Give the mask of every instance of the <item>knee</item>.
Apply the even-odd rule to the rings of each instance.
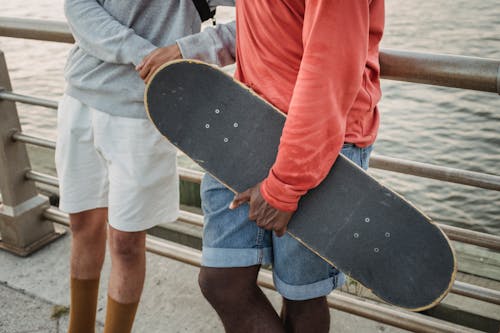
[[[203,267],[200,270],[198,277],[198,283],[201,291],[204,297],[211,303],[212,303],[224,293],[223,287],[220,281],[211,269],[207,269]]]
[[[70,227],[72,235],[74,239],[82,239],[87,242],[91,243],[102,239],[102,237],[106,238],[106,219],[107,217],[105,211],[95,210],[91,210],[72,214],[70,214]]]
[[[118,260],[123,263],[133,263],[141,259],[145,256],[145,232],[117,232],[116,230],[110,233],[109,238],[110,251],[111,255],[114,260]]]
[[[305,313],[309,312],[313,312],[319,314],[325,314],[329,317],[329,309],[327,300],[326,296],[325,296],[315,298],[303,300],[290,300],[283,297],[283,308],[288,316],[294,317],[299,316]]]
[[[238,268],[215,268],[201,267],[198,279],[198,283],[201,291],[204,296],[212,305],[221,304],[228,304],[237,303],[242,299],[250,298],[257,291],[258,287],[256,283],[256,279],[252,279],[252,274],[246,274]]]

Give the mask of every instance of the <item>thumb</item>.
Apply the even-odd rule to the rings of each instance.
[[[251,196],[250,194],[250,190],[249,190],[244,191],[244,192],[236,194],[233,200],[229,206],[229,209],[235,209],[237,208],[244,203],[250,201]]]

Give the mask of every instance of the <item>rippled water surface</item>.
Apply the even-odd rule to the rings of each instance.
[[[379,154],[500,175],[500,95],[388,81],[383,81],[383,96],[380,106],[382,113],[382,124],[375,151]],[[449,0],[431,1],[387,0],[386,31],[382,47],[418,51],[457,54],[500,59],[500,8],[498,0]],[[452,184],[375,170],[371,173],[401,193],[436,220],[460,226],[467,226],[480,231],[486,231],[500,235],[500,193],[466,186]],[[15,92],[54,99],[58,99],[64,90],[63,67],[70,45],[46,42],[31,41],[0,37],[0,48],[6,56]],[[0,0],[1,16],[64,20],[62,0],[28,0],[22,1]],[[38,107],[18,105],[24,130],[51,139],[55,138],[55,111]],[[232,10],[225,10],[220,12],[225,20],[233,16]]]

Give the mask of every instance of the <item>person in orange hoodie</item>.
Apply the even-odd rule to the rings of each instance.
[[[199,277],[200,287],[205,297],[218,313],[226,330],[232,332],[325,332],[329,330],[330,318],[325,296],[345,282],[345,275],[322,260],[284,232],[301,196],[325,179],[340,152],[365,169],[376,137],[379,124],[378,102],[381,96],[380,83],[379,46],[384,26],[384,0],[238,0],[236,5],[237,43],[237,67],[235,77],[277,107],[287,115],[276,160],[265,180],[235,197],[221,184],[209,175],[204,176],[201,190],[205,221],[202,266]],[[284,298],[281,314],[277,314],[256,283],[261,264],[272,264],[275,287]]]

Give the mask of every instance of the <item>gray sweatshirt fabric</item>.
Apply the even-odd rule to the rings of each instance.
[[[143,99],[145,85],[135,68],[148,54],[157,48],[177,43],[181,51],[183,58],[200,60],[222,66],[235,62],[235,38],[236,28],[234,22],[207,28],[200,33],[201,21],[192,0],[65,0],[65,13],[76,42],[69,55],[65,69],[66,93],[95,109],[116,116],[136,118],[146,118]],[[208,2],[212,8],[218,5],[234,6],[236,0],[213,0]]]

